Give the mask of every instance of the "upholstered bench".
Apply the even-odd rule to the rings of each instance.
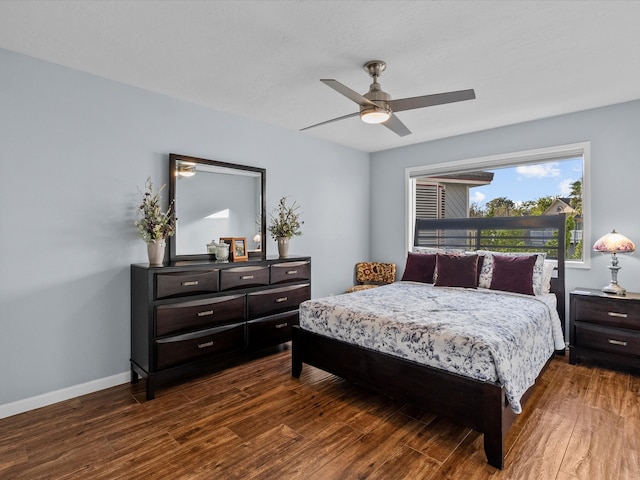
[[[396,265],[392,263],[374,262],[358,262],[355,267],[356,271],[356,285],[348,289],[345,293],[350,293],[377,287],[381,285],[393,283],[395,281],[396,273]]]

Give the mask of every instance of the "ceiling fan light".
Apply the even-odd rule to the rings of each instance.
[[[378,124],[383,123],[389,119],[391,115],[391,111],[379,108],[373,108],[362,111],[360,115],[362,120],[366,123],[373,124]]]

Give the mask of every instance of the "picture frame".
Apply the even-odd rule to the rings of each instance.
[[[246,237],[222,237],[219,241],[229,244],[230,248],[229,256],[229,260],[233,262],[237,262],[248,261],[248,253],[247,248]]]

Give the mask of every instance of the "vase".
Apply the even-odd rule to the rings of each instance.
[[[162,266],[163,264],[166,242],[164,238],[159,240],[152,240],[147,243],[147,249],[149,261],[150,266]]]
[[[289,243],[289,238],[287,237],[278,237],[277,240],[278,248],[278,252],[280,257],[287,257],[288,253]]]

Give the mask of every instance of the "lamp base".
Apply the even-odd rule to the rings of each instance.
[[[602,292],[609,294],[619,295],[623,296],[626,295],[626,289],[622,287],[616,283],[610,283],[610,284],[602,288]]]

